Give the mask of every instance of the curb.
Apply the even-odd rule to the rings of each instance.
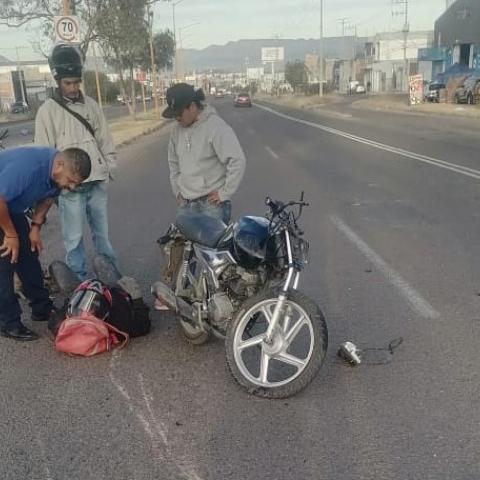
[[[137,140],[142,137],[148,135],[157,131],[164,127],[167,123],[166,121],[162,121],[162,122],[145,130],[142,132],[130,138],[114,145],[118,148],[120,148],[129,145]]]

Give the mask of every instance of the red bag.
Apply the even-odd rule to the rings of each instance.
[[[84,316],[66,318],[61,324],[57,335],[55,339],[55,346],[56,350],[68,354],[88,357],[108,351],[114,348],[123,348],[127,343],[129,338],[128,334],[122,332],[111,325],[91,315],[82,315]],[[120,341],[118,337],[123,337],[123,341]]]

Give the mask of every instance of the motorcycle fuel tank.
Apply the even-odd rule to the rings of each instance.
[[[266,257],[267,247],[269,236],[269,227],[270,223],[268,219],[262,217],[244,216],[237,221],[233,228],[233,241],[235,253],[238,258],[240,264],[249,264],[245,266],[253,266],[263,261]]]

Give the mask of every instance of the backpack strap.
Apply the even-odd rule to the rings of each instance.
[[[122,337],[123,337],[123,340],[120,345],[114,347],[120,349],[124,348],[127,344],[129,340],[129,335],[126,333],[121,331],[112,325],[106,322],[104,322],[108,329],[113,332]]]
[[[91,124],[81,115],[67,107],[62,101],[56,98],[52,97],[52,98],[56,103],[73,116],[88,130],[91,135],[95,138],[95,133],[93,128]]]

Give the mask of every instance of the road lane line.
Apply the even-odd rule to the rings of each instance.
[[[304,120],[281,113],[271,108],[256,104],[257,107],[280,117],[330,133],[350,140],[362,144],[408,158],[461,174],[475,179],[480,180],[480,170],[478,170],[455,164],[432,157],[409,151],[401,148],[395,147],[365,138],[361,137],[336,129],[312,122]]]
[[[333,215],[329,217],[337,229],[346,236],[348,240],[354,244],[366,258],[376,266],[383,275],[398,291],[407,301],[418,314],[425,318],[430,319],[438,318],[441,315],[412,287],[372,249],[347,225],[337,216]]]
[[[265,149],[274,159],[278,160],[279,158],[278,154],[276,154],[273,150],[273,149],[268,146],[265,146]]]

